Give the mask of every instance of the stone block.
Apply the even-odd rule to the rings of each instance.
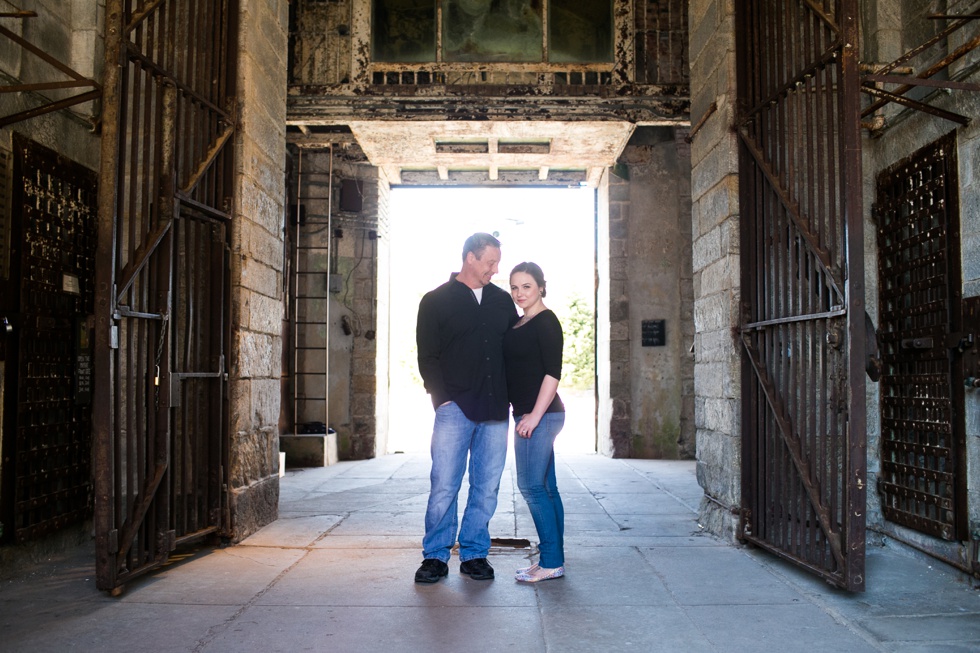
[[[278,476],[273,476],[248,486],[234,488],[230,494],[230,508],[233,532],[231,539],[233,543],[239,542],[266,525],[278,519],[279,492],[280,488]]]
[[[243,331],[237,331],[235,335],[237,347],[237,368],[236,372],[239,378],[272,378],[277,374],[281,367],[282,352],[280,339],[269,335]]]
[[[722,254],[721,245],[721,232],[720,228],[715,228],[695,240],[693,244],[693,252],[692,265],[695,272],[702,270],[712,263],[720,259]]]
[[[338,463],[338,451],[337,436],[335,432],[325,434],[308,434],[280,435],[280,451],[285,454],[285,459],[287,467],[324,467]]]

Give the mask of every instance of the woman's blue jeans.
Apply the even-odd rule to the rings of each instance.
[[[540,555],[538,564],[544,568],[556,568],[564,565],[563,541],[564,521],[563,504],[557,488],[555,469],[554,442],[565,422],[565,412],[545,413],[529,439],[515,435],[515,458],[518,486],[527,503],[538,534]],[[515,416],[515,423],[519,423],[522,416]]]
[[[479,422],[469,420],[455,402],[437,407],[431,443],[432,466],[430,476],[430,490],[425,519],[425,535],[423,539],[423,558],[448,562],[458,533],[460,562],[487,557],[491,544],[489,523],[496,509],[500,480],[506,461],[508,424],[506,420]],[[469,490],[461,525],[458,523],[458,496],[469,459]]]

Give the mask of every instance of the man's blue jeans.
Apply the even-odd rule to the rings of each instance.
[[[425,519],[425,535],[423,541],[423,558],[448,561],[457,536],[458,516],[458,495],[469,458],[469,491],[462,522],[459,528],[459,557],[461,562],[478,558],[487,558],[490,547],[489,523],[496,508],[500,480],[506,459],[508,422],[506,420],[479,422],[470,421],[455,403],[451,402],[437,408],[431,443],[432,466],[430,476],[430,490]]]
[[[554,442],[565,422],[565,412],[546,413],[528,439],[515,435],[515,460],[518,486],[527,503],[538,534],[540,555],[538,564],[544,568],[556,568],[564,565],[563,541],[564,521],[563,504],[557,488],[555,469]],[[515,416],[515,422],[519,423],[522,416]]]

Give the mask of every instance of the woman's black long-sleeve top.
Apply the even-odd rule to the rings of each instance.
[[[519,318],[510,294],[493,284],[484,286],[480,303],[470,288],[454,278],[423,296],[419,306],[417,329],[418,361],[425,388],[436,408],[447,401],[455,402],[468,419],[475,421],[507,420],[508,398],[502,348],[503,335]]]
[[[509,395],[515,418],[533,411],[545,374],[559,380],[561,376],[563,352],[563,335],[561,325],[557,317],[550,309],[545,309],[521,326],[509,329],[504,338],[504,351]],[[564,412],[564,405],[557,394],[545,412]]]

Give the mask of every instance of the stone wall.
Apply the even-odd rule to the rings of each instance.
[[[242,0],[240,21],[239,70],[240,127],[236,134],[238,185],[232,239],[232,349],[229,383],[231,405],[229,490],[234,540],[240,540],[277,517],[279,489],[278,469],[282,317],[283,228],[285,208],[285,112],[287,17],[289,3],[285,0]]]
[[[690,190],[689,149],[682,139],[675,138],[675,128],[640,127],[619,159],[629,167],[629,203],[619,208],[628,227],[626,242],[626,280],[629,320],[628,356],[632,364],[629,378],[631,414],[629,456],[639,458],[692,458],[694,454],[693,409],[693,291],[691,265]],[[642,323],[663,320],[663,345],[647,346],[643,344]]]
[[[730,0],[694,0],[690,5],[690,47],[692,99],[691,124],[704,123],[693,136],[691,151],[692,179],[692,223],[695,319],[695,419],[697,443],[697,478],[706,495],[701,504],[700,522],[711,532],[727,539],[735,539],[738,520],[735,512],[741,504],[740,363],[738,344],[733,335],[738,324],[739,286],[738,190],[736,137],[732,130],[735,96],[734,3]],[[708,114],[713,102],[718,110]]]
[[[690,151],[680,131],[670,127],[638,127],[615,167],[605,177],[599,191],[599,278],[597,357],[599,361],[599,450],[614,457],[659,458],[689,458],[694,456],[693,335],[693,291],[691,265]],[[643,321],[662,321],[665,327],[663,346],[643,346]]]
[[[0,2],[0,12],[20,10],[37,12],[37,16],[28,18],[2,18],[0,24],[86,78],[101,80],[103,60],[104,0],[93,0],[89,2],[24,0],[16,3]],[[10,134],[16,131],[69,158],[95,170],[99,167],[99,136],[93,129],[98,108],[95,102],[86,102],[70,108],[14,123],[3,129],[1,148],[10,149]],[[11,40],[4,37],[0,39],[0,72],[19,83],[66,81],[68,76]],[[79,94],[91,89],[81,87],[76,88],[0,94],[0,115],[7,116]]]

